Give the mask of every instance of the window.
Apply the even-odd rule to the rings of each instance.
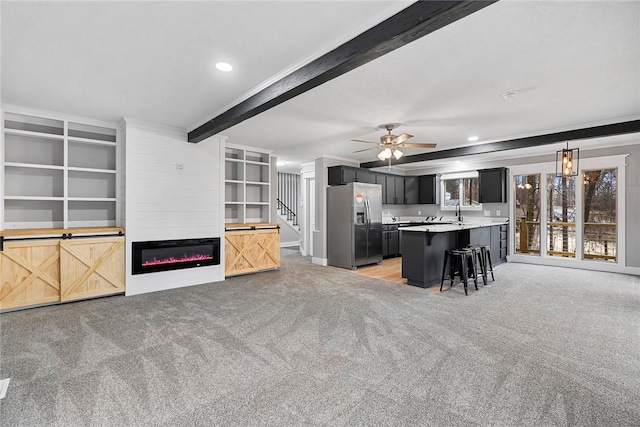
[[[483,207],[479,202],[479,193],[477,172],[467,172],[459,174],[448,174],[440,176],[441,188],[441,210],[456,210],[459,204],[461,210],[479,210]]]
[[[603,268],[607,269],[606,265],[625,266],[625,214],[624,155],[606,157],[581,158],[579,175],[574,177],[556,177],[555,164],[544,163],[511,167],[513,179],[510,190],[514,201],[510,214],[512,242],[510,252],[516,261],[527,262],[535,257],[542,260],[537,262],[545,263],[545,259],[552,260],[549,265],[568,265],[594,269]]]
[[[548,243],[547,248],[547,255],[552,256],[571,257],[575,257],[576,247],[576,204],[575,177],[558,177],[555,173],[547,174],[547,204],[548,208],[547,219],[547,239]]]
[[[583,170],[583,201],[584,207],[583,211],[584,255],[585,259],[593,260],[616,261],[617,257],[617,169],[604,169],[602,170]]]
[[[515,202],[513,206],[514,210],[515,228],[515,253],[540,255],[540,199],[539,195],[540,183],[540,174],[529,174],[527,175],[514,175],[515,187]]]

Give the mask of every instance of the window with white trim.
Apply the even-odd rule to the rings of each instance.
[[[444,174],[440,176],[441,195],[441,210],[446,210],[455,211],[460,205],[460,210],[481,210],[483,205],[479,202],[478,171],[469,171],[449,174]]]

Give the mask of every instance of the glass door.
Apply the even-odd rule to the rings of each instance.
[[[515,224],[515,253],[540,255],[541,230],[540,229],[540,186],[541,174],[529,174],[527,175],[515,175],[515,199],[513,204]]]
[[[547,241],[547,248],[546,255],[551,256],[570,257],[575,258],[576,254],[576,200],[575,177],[559,177],[554,174],[547,174],[547,213],[546,217]]]
[[[566,177],[556,176],[554,163],[548,163],[514,166],[511,170],[512,179],[511,184],[511,253],[515,260],[539,262],[532,259],[549,259],[553,265],[564,262],[582,264],[585,268],[596,263],[624,265],[625,228],[624,223],[624,172],[624,156],[586,158],[580,162],[582,168],[577,176]]]
[[[592,260],[617,261],[617,234],[617,208],[618,190],[617,169],[604,169],[600,170],[583,170],[583,256],[585,260]]]

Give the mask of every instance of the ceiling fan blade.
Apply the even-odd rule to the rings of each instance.
[[[434,148],[438,145],[435,143],[406,143],[401,145],[403,146],[401,147],[410,148]]]
[[[352,153],[357,153],[366,151],[374,149],[376,149],[379,147],[371,147],[369,148],[363,149],[355,151]]]
[[[390,142],[393,144],[400,144],[409,139],[413,137],[414,136],[406,133],[403,133]]]
[[[356,139],[352,139],[349,141],[359,142],[375,144],[379,144],[379,142],[375,142],[362,140]]]

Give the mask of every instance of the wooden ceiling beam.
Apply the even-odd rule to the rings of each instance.
[[[287,75],[226,111],[201,125],[188,133],[188,142],[196,143],[221,132],[233,126],[373,60],[467,16],[494,3],[499,0],[490,0],[460,1],[456,0],[434,1],[430,0],[417,2],[347,42]]]
[[[640,120],[633,120],[605,125],[547,134],[489,143],[479,144],[469,146],[412,155],[404,156],[397,160],[393,160],[392,164],[404,164],[474,155],[484,154],[501,151],[542,146],[560,142],[611,136],[640,132]],[[373,161],[359,164],[363,168],[371,168],[388,166],[388,161]]]

